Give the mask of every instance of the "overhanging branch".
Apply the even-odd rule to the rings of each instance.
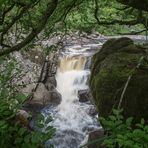
[[[55,10],[58,4],[58,0],[52,0],[47,6],[47,7],[41,18],[40,22],[39,23],[36,27],[36,28],[32,30],[30,34],[20,43],[19,43],[16,45],[10,48],[5,49],[1,51],[0,52],[0,56],[2,56],[10,53],[14,51],[18,51],[22,48],[24,47],[29,43],[41,32],[45,25],[46,25],[47,21],[53,13]]]

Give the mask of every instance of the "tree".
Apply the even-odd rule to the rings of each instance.
[[[37,36],[42,32],[49,36],[58,22],[63,22],[69,24],[70,28],[74,26],[79,22],[76,28],[79,29],[88,28],[88,30],[93,27],[99,25],[113,25],[117,24],[122,25],[132,25],[143,24],[146,29],[148,29],[147,24],[147,8],[148,3],[147,0],[143,0],[139,2],[139,0],[111,0],[113,1],[107,0],[48,0],[19,0],[21,1],[13,0],[0,0],[0,48],[1,48],[0,52],[0,56],[8,54],[14,51],[17,51],[23,48],[27,45],[37,40]],[[44,33],[43,30],[47,30]]]
[[[112,30],[112,29],[109,30],[110,26],[114,30],[125,27],[126,28],[130,28],[127,26],[134,26],[135,33],[139,33],[145,31],[147,28],[147,22],[146,24],[147,18],[147,12],[125,5],[124,5],[120,3],[115,0],[109,1],[111,0],[90,0],[92,1],[85,0],[85,2],[81,3],[78,8],[74,9],[76,10],[71,12],[70,13],[67,18],[67,24],[69,24],[69,28],[73,27],[80,30],[85,30],[89,32],[95,28],[104,28],[103,30],[113,31]],[[98,29],[98,31],[100,31],[102,30],[101,29]],[[127,29],[126,29],[127,31],[129,30]],[[120,32],[120,30],[117,31]]]
[[[20,1],[12,0],[2,0],[0,4],[1,8],[0,17],[0,26],[1,24],[0,33],[0,43],[1,47],[0,56],[11,53],[11,52],[20,50],[20,49],[24,47],[35,39],[36,36],[45,28],[46,24],[48,24],[48,28],[51,30],[55,24],[56,23],[64,19],[64,18],[71,9],[77,5],[77,3],[79,3],[82,1],[74,0],[47,0],[49,1],[41,0],[24,0]]]

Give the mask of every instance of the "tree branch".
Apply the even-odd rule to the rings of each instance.
[[[45,25],[46,25],[47,21],[53,13],[55,10],[57,6],[58,2],[58,0],[52,0],[52,1],[48,3],[47,8],[43,14],[39,23],[31,32],[21,43],[19,43],[16,45],[10,48],[8,48],[4,50],[0,51],[0,56],[2,56],[10,53],[14,51],[18,51],[22,48],[24,47],[29,43],[41,32]]]
[[[34,3],[31,4],[33,5],[28,5],[22,6],[22,9],[20,13],[12,19],[11,23],[7,24],[7,26],[3,28],[0,38],[0,44],[1,46],[4,45],[3,40],[4,40],[4,36],[9,30],[22,16],[31,8],[32,8],[38,4],[40,0],[39,0]],[[9,11],[15,6],[12,6],[12,8],[10,7]],[[6,13],[8,12],[7,10]]]
[[[16,5],[14,4],[13,4],[5,10],[4,11],[1,17],[0,24],[1,26],[3,24],[4,20],[5,17],[8,12],[12,10],[12,8]]]

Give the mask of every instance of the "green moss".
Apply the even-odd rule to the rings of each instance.
[[[90,85],[94,99],[98,109],[101,116],[108,116],[108,115],[111,111],[113,107],[117,107],[120,99],[120,97],[124,87],[127,80],[130,75],[133,75],[126,92],[122,104],[123,109],[124,107],[124,116],[126,117],[130,116],[134,116],[136,121],[137,121],[143,117],[147,120],[148,100],[147,94],[148,88],[148,65],[145,61],[141,67],[135,71],[135,68],[137,65],[141,56],[145,56],[146,55],[141,52],[140,53],[139,50],[136,45],[132,53],[132,51],[131,47],[129,44],[126,48],[127,49],[129,45],[129,49],[130,50],[122,50],[126,47],[123,46],[123,48],[117,52],[109,52],[109,54],[103,54],[104,58],[100,61],[100,56],[102,56],[103,50],[107,50],[103,47],[102,52],[95,55],[93,62],[93,69],[91,74]],[[109,46],[105,45],[108,49],[109,49]],[[126,43],[125,43],[121,45],[127,45]],[[111,44],[110,41],[109,44]]]

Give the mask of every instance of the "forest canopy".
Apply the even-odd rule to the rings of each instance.
[[[0,56],[11,53],[11,52],[20,50],[24,47],[29,44],[37,41],[41,36],[48,37],[55,31],[61,31],[70,30],[74,31],[76,30],[88,32],[97,31],[101,33],[107,33],[103,30],[114,33],[119,32],[123,33],[132,30],[135,34],[140,33],[148,29],[147,21],[148,17],[147,15],[148,7],[148,0],[111,0],[113,1],[107,0],[19,0],[0,0],[0,46],[1,50],[0,52]],[[108,29],[108,25],[113,26]],[[129,28],[130,26],[134,26],[134,28]]]

